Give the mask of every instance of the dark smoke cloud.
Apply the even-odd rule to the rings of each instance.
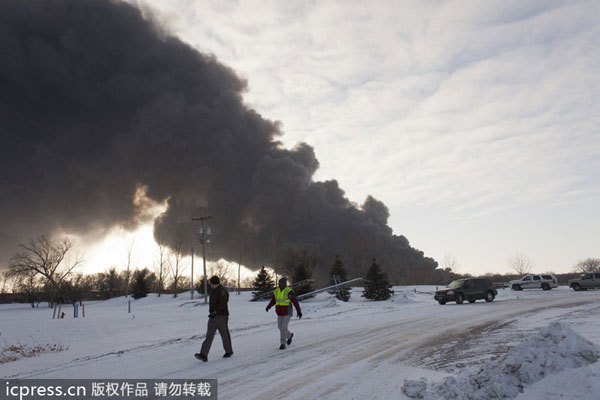
[[[102,0],[3,0],[0,4],[0,158],[2,165],[0,180],[0,251],[4,258],[15,252],[17,242],[44,232],[63,231],[85,234],[119,225],[134,229],[142,220],[133,199],[137,189],[144,186],[148,198],[156,202],[168,202],[168,209],[155,223],[155,238],[168,245],[179,242],[188,246],[197,241],[194,233],[199,226],[190,217],[210,214],[213,234],[208,257],[241,260],[251,266],[273,262],[277,247],[287,243],[318,244],[324,269],[329,267],[336,252],[362,251],[399,265],[435,267],[435,262],[411,247],[404,236],[395,236],[387,223],[389,212],[383,203],[370,197],[360,208],[350,202],[335,181],[315,182],[311,178],[319,166],[312,147],[304,143],[287,150],[277,141],[281,128],[245,105],[241,99],[247,83],[211,55],[202,54],[144,18],[138,9],[126,3]]]

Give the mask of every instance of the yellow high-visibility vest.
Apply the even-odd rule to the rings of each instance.
[[[293,290],[289,287],[285,287],[282,291],[279,287],[274,290],[274,296],[276,301],[276,305],[279,306],[289,306],[291,301],[289,297],[289,293]]]

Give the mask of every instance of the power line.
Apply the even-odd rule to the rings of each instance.
[[[93,158],[102,163],[116,172],[119,170],[109,162],[100,156],[96,154],[90,152],[80,147],[58,135],[26,115],[16,110],[12,107],[5,103],[0,100],[0,106],[2,106],[6,109],[22,118],[42,131],[51,135],[62,142],[70,146],[74,149],[80,152],[89,158]]]
[[[24,143],[28,144],[41,151],[45,153],[72,165],[74,164],[72,160],[67,159],[64,157],[58,154],[28,140],[18,135],[13,132],[1,127],[0,126],[0,131]],[[85,170],[87,174],[91,175],[91,171],[84,167],[74,165],[78,169]]]
[[[90,178],[94,176],[93,172],[84,166],[78,165],[72,160],[68,159],[61,155],[40,145],[35,143],[19,134],[5,128],[0,127],[0,132],[30,146],[40,151],[66,163],[73,169],[77,171],[81,174]],[[93,157],[110,167],[114,172],[118,172],[117,168],[98,157],[91,154],[47,129],[42,125],[11,107],[0,100],[0,105],[6,109],[22,118],[42,131],[51,135],[87,156],[88,158]],[[0,182],[8,186],[21,191],[41,198],[47,200],[62,204],[66,203],[65,201],[54,198],[22,186],[0,179]],[[65,200],[73,205],[75,204],[71,199]]]
[[[6,181],[5,180],[0,178],[0,183],[2,183],[15,189],[37,196],[46,200],[52,201],[63,204],[65,202],[56,198],[50,197],[41,193],[31,190],[19,185]]]

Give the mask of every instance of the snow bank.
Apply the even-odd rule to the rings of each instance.
[[[328,308],[339,307],[341,301],[334,297],[332,297],[327,300],[319,304],[318,308]]]
[[[574,369],[566,370],[561,373],[546,378],[525,389],[524,393],[518,396],[517,400],[562,400],[566,399],[589,400],[598,400],[600,397],[600,363],[596,363],[585,367]]]
[[[438,399],[468,399],[472,400],[506,398],[514,398],[527,387],[551,375],[570,369],[585,367],[598,361],[600,357],[600,350],[597,346],[574,331],[558,322],[554,322],[540,332],[532,336],[511,350],[502,361],[492,360],[485,363],[474,373],[466,370],[457,377],[449,377],[441,382],[428,384],[427,380],[423,379],[417,381],[406,380],[402,388],[403,393],[411,398]]]
[[[420,300],[416,298],[416,296],[414,292],[408,291],[398,291],[394,293],[394,295],[391,300],[393,303],[402,304],[409,304],[416,303],[420,302]]]

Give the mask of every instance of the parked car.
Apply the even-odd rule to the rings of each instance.
[[[435,291],[434,299],[438,301],[439,304],[443,305],[450,301],[454,301],[458,304],[462,304],[465,299],[471,303],[473,303],[479,299],[483,299],[487,302],[492,302],[497,294],[497,291],[490,279],[484,278],[470,278],[466,279],[460,279],[452,281],[446,288]]]
[[[513,280],[509,282],[510,288],[514,290],[520,290],[533,288],[537,289],[550,290],[559,286],[557,277],[553,274],[546,274],[534,275],[530,274],[525,276],[518,280]]]
[[[588,274],[583,274],[579,277],[568,281],[569,287],[576,291],[589,289],[596,288],[600,288],[600,273],[586,273]]]

